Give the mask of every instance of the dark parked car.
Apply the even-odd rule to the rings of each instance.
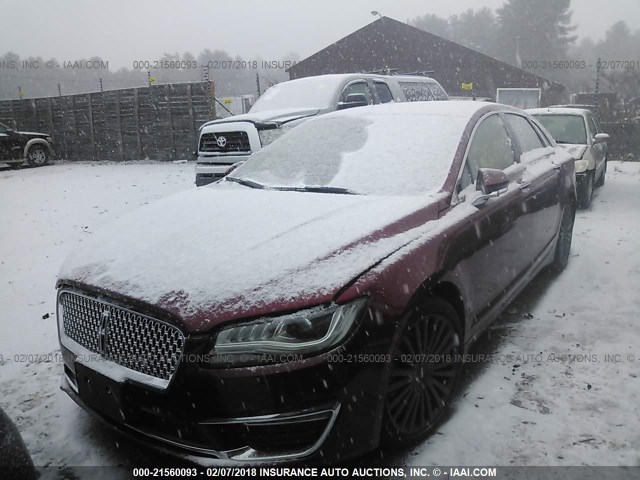
[[[573,161],[529,115],[513,107],[475,102],[421,102],[367,107],[328,114],[305,123],[257,153],[222,182],[159,201],[116,222],[64,262],[58,281],[58,326],[65,364],[62,387],[76,402],[120,430],[179,455],[238,461],[343,460],[383,445],[407,445],[432,431],[450,400],[461,366],[459,356],[543,267],[562,270],[568,262],[576,204]]]
[[[26,162],[30,166],[40,166],[48,164],[54,155],[53,140],[48,134],[42,133],[15,131],[0,122],[0,163],[4,163],[8,164],[13,168],[18,168]]]

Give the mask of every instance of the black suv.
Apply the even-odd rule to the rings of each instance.
[[[0,163],[4,163],[9,164],[11,168],[18,168],[23,165],[25,161],[31,166],[39,166],[48,164],[54,155],[53,145],[53,141],[49,134],[29,132],[23,132],[15,131],[0,122]]]

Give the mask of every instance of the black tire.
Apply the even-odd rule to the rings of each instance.
[[[607,158],[605,158],[604,163],[604,167],[602,173],[595,184],[596,187],[600,187],[604,185],[605,183],[607,167]]]
[[[572,239],[573,228],[575,220],[575,208],[571,205],[567,205],[563,211],[562,217],[558,234],[553,262],[550,267],[552,272],[559,273],[563,271],[567,266],[570,254]]]
[[[27,154],[27,159],[29,166],[35,167],[40,166],[47,165],[49,162],[49,156],[48,152],[46,148],[40,145],[33,145],[29,150]]]
[[[589,171],[586,175],[586,179],[580,186],[577,193],[578,195],[578,202],[579,208],[584,209],[588,209],[590,208],[593,196],[594,184],[594,171]]]
[[[400,448],[414,443],[423,438],[438,425],[447,407],[459,376],[461,366],[459,355],[462,351],[462,332],[460,318],[451,304],[441,298],[431,296],[424,299],[407,313],[405,325],[394,351],[384,398],[383,425],[381,435],[381,446],[388,448]]]
[[[39,476],[35,469],[28,450],[17,428],[5,412],[0,409],[0,444],[2,447],[0,450],[0,470],[3,480],[36,480]]]

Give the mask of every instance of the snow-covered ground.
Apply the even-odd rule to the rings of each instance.
[[[448,419],[432,437],[405,455],[372,456],[372,461],[428,465],[640,465],[640,328],[636,314],[640,308],[640,243],[635,236],[640,228],[640,164],[611,162],[606,185],[597,191],[591,210],[577,214],[571,261],[566,271],[559,276],[541,275],[476,345]],[[16,422],[37,465],[127,465],[162,462],[163,458],[120,437],[86,414],[58,388],[62,367],[59,361],[55,317],[55,278],[63,259],[102,225],[143,204],[193,187],[193,164],[154,163],[132,164],[80,164],[62,164],[35,169],[0,170],[0,306],[0,405]]]

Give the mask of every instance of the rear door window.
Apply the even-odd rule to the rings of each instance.
[[[380,103],[388,103],[393,101],[394,99],[389,87],[385,82],[379,81],[374,81],[374,84]]]
[[[545,146],[534,129],[529,122],[527,118],[515,114],[507,113],[506,115],[507,121],[511,127],[517,139],[523,154],[525,154],[534,150],[544,148]]]
[[[363,81],[356,81],[351,83],[345,87],[340,97],[340,102],[345,102],[348,96],[352,94],[360,94],[364,95],[367,100],[369,104],[373,104],[372,96],[366,81],[362,80]]]

